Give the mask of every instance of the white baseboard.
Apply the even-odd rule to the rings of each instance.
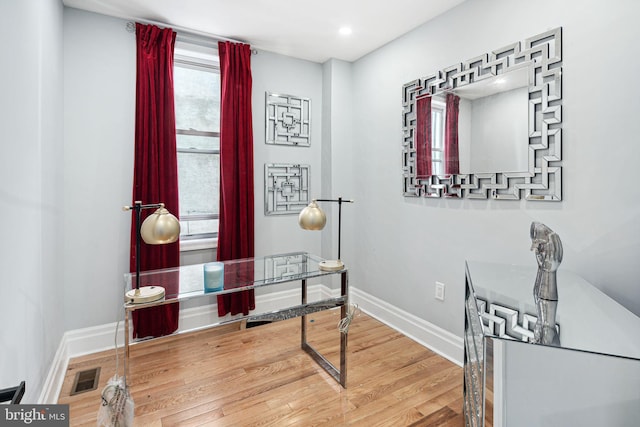
[[[38,401],[39,404],[56,404],[63,383],[67,368],[68,363],[71,358],[106,350],[114,349],[114,343],[116,328],[118,325],[118,347],[122,346],[124,342],[124,327],[122,322],[115,322],[113,323],[68,331],[63,336],[53,360],[49,372]]]
[[[350,304],[357,304],[362,311],[387,325],[459,366],[463,366],[463,339],[427,321],[400,309],[390,304],[351,286],[350,291]]]
[[[355,288],[350,288],[350,303],[356,303],[361,310],[442,356],[461,366],[461,360],[463,348],[462,339],[426,321],[399,309],[377,298]],[[124,326],[122,321],[108,324],[68,331],[63,336],[51,366],[38,403],[43,404],[53,404],[57,402],[69,361],[72,358],[105,350],[114,349],[116,327],[118,328],[117,339],[118,348],[124,345]],[[180,313],[178,333],[199,329],[220,322],[217,313],[217,303],[207,305],[182,309]],[[251,314],[268,313],[284,306],[292,306],[300,303],[300,289],[294,289],[263,295],[256,295],[256,304],[260,309]],[[308,287],[308,298],[309,302],[337,295],[338,291],[320,284]],[[228,316],[222,320],[232,320],[233,316]]]
[[[39,397],[37,403],[40,404],[53,404],[57,403],[58,398],[64,379],[66,369],[68,364],[68,360],[65,336],[63,336],[56,352]]]

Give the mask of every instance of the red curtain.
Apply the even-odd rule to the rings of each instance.
[[[251,97],[252,89],[252,80],[250,62],[251,50],[249,45],[238,43],[218,42],[220,63],[221,83],[220,129],[220,212],[217,257],[218,261],[254,257],[254,214],[253,143]],[[241,313],[246,314],[255,307],[254,291],[250,290],[239,293],[218,295],[218,316]],[[225,277],[225,283],[232,283],[233,279]]]
[[[175,215],[179,213],[178,198],[178,185],[173,82],[173,55],[176,33],[169,29],[161,29],[152,25],[144,25],[136,23],[137,54],[136,111],[135,124],[135,146],[133,200],[140,200],[143,204],[164,202],[166,208]],[[161,336],[174,332],[178,326],[179,305],[177,303],[133,311],[133,337]],[[179,242],[166,245],[148,245],[142,242],[140,253],[140,271],[179,266]],[[131,236],[130,271],[135,271],[135,243],[136,233],[134,221],[132,221]],[[177,290],[177,280],[169,284],[165,284],[166,294],[175,294]],[[142,221],[154,210],[142,210]]]
[[[444,167],[444,171],[445,175],[454,174],[459,174],[459,159],[458,136],[459,97],[449,92],[446,97],[446,116],[444,150],[444,158],[445,162]]]
[[[431,136],[432,132],[431,113],[431,96],[420,98],[416,101],[416,132],[415,136],[416,156],[416,178],[421,179],[426,178],[432,175],[432,149]]]

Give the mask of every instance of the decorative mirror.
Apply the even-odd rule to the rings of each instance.
[[[265,121],[266,125],[265,140],[266,144],[297,146],[310,146],[311,114],[310,108],[311,99],[290,95],[265,92],[265,108],[266,116]]]
[[[265,215],[297,214],[310,203],[309,190],[309,174],[310,166],[301,164],[284,164],[265,164]]]
[[[561,27],[549,31],[440,70],[434,74],[406,83],[403,87],[403,192],[405,197],[454,197],[506,199],[520,199],[523,193],[526,200],[560,201],[562,197],[561,186],[562,74]]]

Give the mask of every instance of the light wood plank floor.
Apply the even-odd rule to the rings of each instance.
[[[300,348],[300,319],[293,319],[242,330],[233,325],[137,344],[131,349],[129,386],[135,403],[135,425],[142,426],[391,426],[463,426],[462,401],[462,369],[367,315],[359,314],[353,321],[349,332],[347,389],[343,389]],[[72,359],[58,401],[70,405],[71,426],[95,425],[102,389],[115,372],[115,350]],[[339,336],[337,330],[339,310],[309,315],[308,340],[338,367]],[[76,372],[101,366],[101,378],[97,390],[69,396]]]

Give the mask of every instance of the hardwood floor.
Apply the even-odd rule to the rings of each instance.
[[[463,426],[462,401],[462,369],[367,315],[359,314],[353,321],[349,332],[347,389],[343,389],[300,348],[300,319],[293,319],[242,330],[236,324],[134,345],[131,349],[129,386],[135,405],[135,426],[144,426],[394,426]],[[115,350],[72,359],[58,401],[70,405],[71,426],[95,425],[101,391],[115,371]],[[338,310],[309,315],[308,341],[338,367]],[[100,384],[96,390],[69,397],[76,372],[99,366],[101,370]]]

